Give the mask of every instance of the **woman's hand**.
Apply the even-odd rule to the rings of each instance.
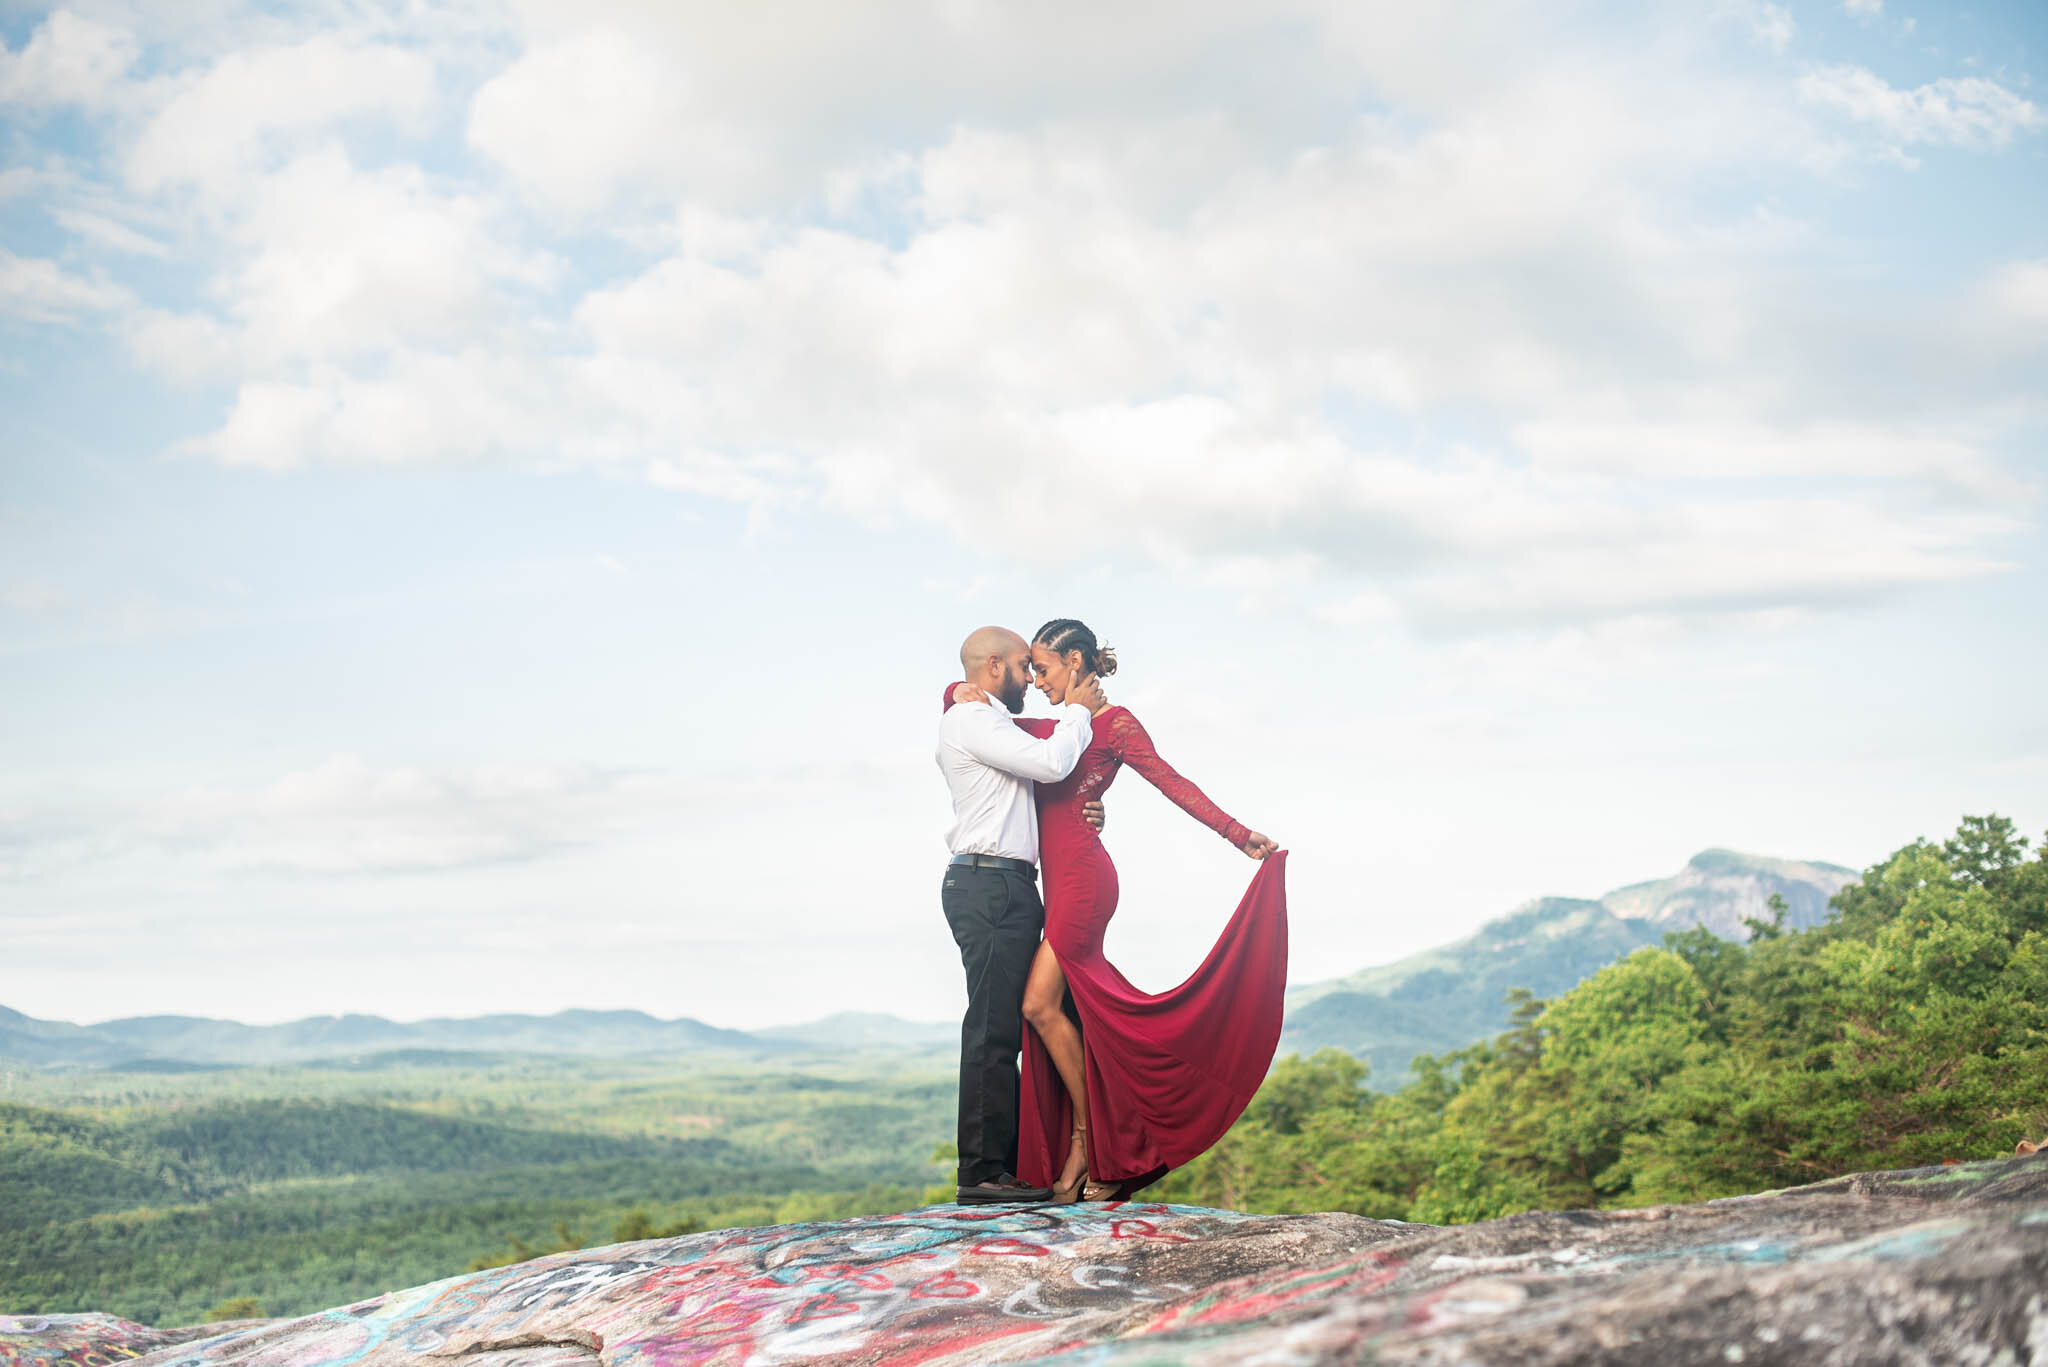
[[[1277,842],[1259,832],[1249,832],[1247,839],[1241,848],[1246,855],[1255,860],[1262,860],[1279,849]]]
[[[1063,703],[1068,704],[1080,704],[1087,707],[1092,714],[1102,711],[1108,704],[1099,677],[1094,675],[1081,676],[1077,674],[1070,679]]]
[[[952,695],[952,700],[955,704],[966,703],[978,703],[990,701],[989,695],[981,688],[970,683],[963,682],[955,686]]]

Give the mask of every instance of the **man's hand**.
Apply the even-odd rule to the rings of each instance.
[[[1082,819],[1095,830],[1100,832],[1106,824],[1106,813],[1101,801],[1092,799],[1082,805]]]
[[[978,703],[990,701],[989,695],[981,688],[971,683],[964,682],[955,686],[952,695],[953,702],[957,704],[966,703]]]
[[[1092,714],[1100,711],[1107,706],[1107,700],[1099,676],[1089,675],[1084,679],[1078,676],[1070,680],[1064,702],[1068,704],[1078,703],[1087,707]]]
[[[1279,849],[1277,842],[1262,834],[1254,831],[1249,833],[1248,838],[1241,848],[1253,860],[1262,860]]]

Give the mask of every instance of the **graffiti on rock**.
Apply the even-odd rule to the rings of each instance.
[[[714,1232],[558,1255],[456,1278],[295,1320],[163,1332],[97,1315],[0,1319],[0,1367],[751,1367],[1018,1362],[1097,1367],[1371,1358],[1388,1363],[1467,1359],[1559,1364],[1625,1351],[1673,1367],[1778,1353],[1788,1344],[1827,1341],[1858,1361],[1903,1361],[1936,1345],[1935,1358],[2029,1361],[2030,1296],[2048,1274],[2048,1158],[1973,1165],[1932,1185],[1920,1174],[1877,1174],[1761,1197],[1644,1211],[1545,1213],[1449,1229],[1334,1215],[1260,1217],[1158,1204],[985,1208],[946,1206],[844,1222]]]

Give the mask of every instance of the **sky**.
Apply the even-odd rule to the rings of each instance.
[[[589,1006],[755,1027],[858,1009],[945,1020],[965,997],[938,899],[948,804],[933,758],[938,697],[969,629],[1080,616],[1122,655],[1110,692],[1224,809],[1288,847],[1293,981],[1316,981],[1442,943],[1536,895],[1598,896],[1715,846],[1864,867],[1975,812],[2048,829],[2048,507],[2048,9],[1875,0],[1421,5],[1312,0],[1148,6],[613,0],[86,0],[0,4],[0,1004],[55,1020],[181,1012],[263,1022],[358,1010],[402,1019]],[[1164,989],[1198,964],[1252,868],[1129,774],[1108,795],[1123,900],[1107,950],[1140,985]]]

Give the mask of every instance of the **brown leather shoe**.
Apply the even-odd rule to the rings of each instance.
[[[1030,1186],[1006,1171],[992,1179],[973,1185],[962,1185],[957,1188],[956,1201],[963,1204],[1027,1203],[1042,1203],[1050,1199],[1052,1192],[1047,1188]]]

